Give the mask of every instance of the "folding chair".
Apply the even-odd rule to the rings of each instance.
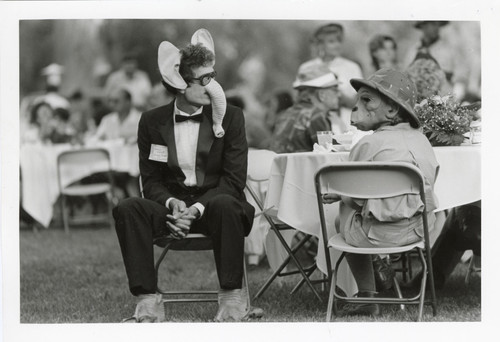
[[[203,302],[218,302],[218,290],[168,290],[160,287],[159,280],[159,275],[160,267],[167,255],[168,251],[205,251],[213,249],[211,238],[203,234],[191,233],[182,239],[176,239],[168,235],[158,237],[153,240],[154,245],[162,249],[162,251],[155,263],[155,275],[158,280],[157,287],[157,292],[162,294],[162,299],[163,303]],[[249,308],[251,305],[245,261],[244,260],[243,265],[244,274],[243,285],[247,287],[247,304]],[[142,180],[140,176],[139,181],[141,197],[144,198]]]
[[[320,301],[322,301],[320,295],[314,287],[313,283],[325,282],[325,280],[311,280],[310,277],[317,267],[315,263],[307,267],[303,267],[295,254],[299,250],[310,240],[312,236],[307,234],[291,249],[281,232],[287,230],[294,230],[296,229],[278,221],[274,218],[270,216],[264,207],[264,197],[262,187],[268,180],[271,165],[276,153],[266,150],[250,150],[248,154],[248,171],[246,187],[261,213],[256,215],[262,215],[270,225],[271,230],[275,233],[288,255],[278,268],[267,280],[254,297],[255,300],[260,297],[277,277],[283,277],[296,274],[301,274],[302,280],[292,289],[291,294],[295,294],[305,282]],[[287,272],[283,270],[292,260],[297,269]]]
[[[429,234],[425,202],[424,179],[418,168],[408,163],[396,162],[344,162],[323,167],[315,174],[315,183],[326,259],[329,272],[330,288],[326,320],[330,321],[332,311],[337,316],[337,300],[351,303],[412,304],[419,305],[418,322],[422,319],[426,285],[428,276],[431,295],[431,302],[434,317],[437,312],[437,305],[434,284]],[[327,193],[332,193],[358,199],[385,198],[407,194],[419,194],[424,206],[422,214],[424,230],[424,239],[406,246],[375,248],[361,248],[348,245],[339,233],[328,239],[322,196]],[[337,275],[339,266],[347,253],[360,254],[390,254],[407,252],[413,249],[417,250],[423,269],[423,275],[419,294],[413,297],[397,298],[386,297],[374,298],[363,298],[342,296],[336,292]],[[333,248],[342,252],[333,271],[329,254],[329,248]]]
[[[59,189],[61,196],[61,206],[64,228],[66,233],[69,233],[69,223],[83,223],[107,219],[110,224],[110,228],[113,229],[114,223],[112,215],[114,184],[111,168],[109,152],[104,149],[96,148],[98,149],[83,149],[66,151],[61,153],[57,159],[57,173]],[[94,215],[83,215],[72,217],[68,214],[67,197],[97,195],[99,194],[105,194],[107,199],[108,209],[106,214]],[[106,182],[90,184],[77,184],[65,186],[63,184],[67,183],[68,176],[76,170],[89,166],[90,164],[93,172],[103,172],[106,176],[107,180]]]

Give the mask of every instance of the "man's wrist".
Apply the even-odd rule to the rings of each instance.
[[[203,215],[205,207],[200,203],[199,202],[195,202],[191,207],[195,208],[197,210],[198,214],[196,216],[197,219],[201,218]]]
[[[175,200],[177,199],[173,197],[171,197],[167,199],[165,203],[166,208],[173,210],[172,209],[170,206],[170,205],[174,199]]]

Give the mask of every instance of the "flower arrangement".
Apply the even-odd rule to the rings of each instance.
[[[470,131],[470,125],[474,117],[475,111],[469,107],[461,106],[451,95],[443,96],[435,95],[425,99],[415,106],[415,112],[419,119],[422,125],[423,133],[426,135],[433,146],[453,146],[460,145],[465,139],[464,134]]]

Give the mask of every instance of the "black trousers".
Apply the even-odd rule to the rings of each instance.
[[[128,278],[130,291],[135,295],[152,293],[156,292],[157,281],[154,268],[154,255],[153,238],[169,233],[166,223],[166,216],[171,211],[164,206],[153,201],[141,198],[132,197],[121,201],[113,211],[117,234]],[[202,233],[212,238],[214,256],[221,289],[237,289],[242,287],[244,252],[244,239],[245,235],[244,222],[248,221],[241,201],[229,195],[222,194],[215,196],[206,204],[203,216],[198,220],[193,222],[190,233]],[[185,203],[189,206],[193,203]]]
[[[481,256],[481,209],[480,202],[476,202],[471,204],[465,205],[451,209],[448,214],[441,233],[438,239],[432,249],[432,261],[436,288],[442,288],[460,260],[465,250],[471,249],[475,255]]]

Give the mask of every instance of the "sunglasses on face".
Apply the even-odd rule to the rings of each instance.
[[[211,80],[216,77],[217,74],[216,71],[213,71],[213,72],[205,74],[197,78],[193,78],[190,80],[195,80],[199,82],[201,84],[199,85],[205,86],[210,83]]]

